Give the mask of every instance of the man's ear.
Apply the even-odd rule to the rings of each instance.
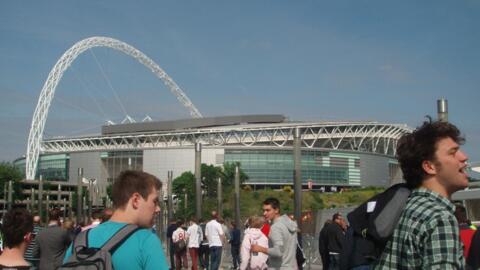
[[[133,209],[138,209],[140,202],[141,197],[142,199],[141,195],[137,192],[136,192],[132,194],[131,200]]]
[[[422,163],[422,169],[429,175],[436,175],[436,167],[434,163],[434,162],[426,160],[425,159]]]

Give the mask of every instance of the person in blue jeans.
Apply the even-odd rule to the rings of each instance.
[[[200,245],[199,252],[199,260],[200,266],[204,269],[209,269],[209,253],[210,253],[208,241],[204,232],[203,237],[203,239]],[[200,226],[203,232],[207,231],[206,230],[206,225],[205,220],[201,219],[200,220]]]
[[[212,211],[212,220],[206,224],[205,234],[207,238],[209,244],[210,250],[210,270],[218,270],[220,266],[221,257],[223,244],[225,240],[225,237],[223,229],[221,225],[217,220],[218,219],[218,215],[216,211]]]
[[[230,231],[230,239],[229,241],[231,245],[231,252],[233,264],[233,269],[238,269],[240,265],[240,250],[241,238],[240,240],[241,235],[240,231],[237,227],[235,222],[231,222],[232,227]]]

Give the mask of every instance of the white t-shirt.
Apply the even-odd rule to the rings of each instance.
[[[219,224],[216,220],[212,220],[206,224],[205,234],[209,243],[209,247],[217,246],[222,247],[222,242],[221,238],[224,234],[223,229],[220,223]]]
[[[180,227],[179,227],[173,232],[172,236],[172,240],[174,244],[175,243],[182,239],[184,240],[186,239],[185,230],[184,230]]]
[[[188,227],[187,231],[188,245],[189,248],[199,248],[200,243],[203,238],[203,234],[201,228],[197,224],[193,223],[192,225]]]

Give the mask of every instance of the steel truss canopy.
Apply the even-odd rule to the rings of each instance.
[[[373,153],[392,156],[396,155],[396,148],[398,140],[403,134],[411,132],[410,128],[405,125],[393,124],[383,124],[375,122],[325,122],[313,123],[285,122],[285,123],[241,125],[170,131],[104,135],[73,138],[49,139],[42,142],[42,153],[61,153],[95,151],[117,151],[174,148],[192,148],[196,142],[213,147],[270,147],[287,148],[292,146],[294,133],[298,127],[301,134],[302,147],[315,149],[347,150]]]

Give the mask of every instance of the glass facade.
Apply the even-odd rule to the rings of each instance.
[[[331,152],[315,150],[302,150],[301,162],[302,170],[302,182],[305,184],[310,181],[317,185],[336,185],[340,186],[353,185],[360,185],[360,158],[354,154]],[[247,183],[254,184],[273,184],[280,185],[293,183],[293,172],[294,166],[292,150],[237,150],[225,149],[225,162],[240,162],[243,170],[249,177]]]
[[[113,152],[101,152],[102,168],[102,175],[108,182],[112,183],[115,177],[116,177],[123,171],[128,169],[137,170],[143,170],[143,151],[117,151]]]
[[[56,154],[54,155],[40,155],[38,163],[37,168],[35,179],[39,179],[41,175],[44,180],[59,181],[68,181],[69,163],[69,154]],[[25,177],[26,158],[21,158],[14,161],[14,165],[20,169]]]

